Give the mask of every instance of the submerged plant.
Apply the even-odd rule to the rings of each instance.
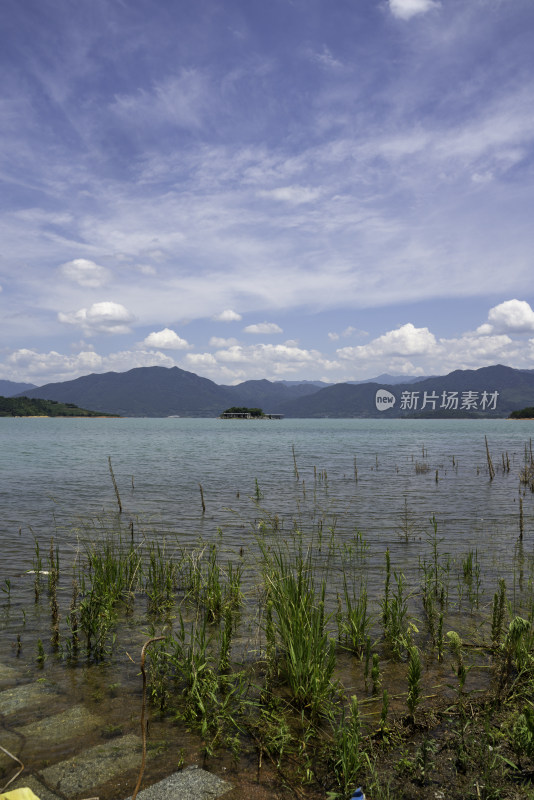
[[[345,612],[340,611],[338,623],[339,638],[345,645],[357,655],[361,657],[364,651],[371,624],[371,617],[368,611],[368,600],[366,586],[361,584],[358,596],[354,587],[350,593],[346,575],[344,575],[344,588]]]
[[[338,724],[334,726],[331,753],[331,762],[336,787],[327,794],[330,800],[347,797],[350,790],[357,785],[357,780],[363,769],[369,765],[369,759],[362,747],[361,724],[357,698],[353,696],[350,701],[350,706],[348,712],[343,708],[341,717]]]
[[[280,548],[269,554],[264,548],[265,565],[264,569],[267,592],[272,614],[272,623],[280,653],[280,671],[289,686],[293,700],[298,707],[307,710],[312,716],[327,711],[334,689],[332,677],[336,661],[335,644],[326,631],[325,597],[326,581],[322,581],[317,591],[314,585],[314,573],[310,550],[305,556],[299,551],[291,561]]]
[[[462,709],[463,692],[467,675],[470,669],[465,666],[462,646],[462,642],[459,635],[454,631],[449,631],[447,634],[448,643],[455,662],[456,673],[458,678],[457,690],[458,692],[458,701],[460,705]]]
[[[379,657],[377,653],[374,653],[372,659],[371,677],[372,683],[372,690],[374,695],[378,694],[381,687],[380,672],[379,661]]]
[[[523,711],[517,715],[511,730],[511,743],[520,763],[523,755],[530,759],[534,759],[534,711],[530,706],[526,706]]]
[[[410,713],[410,720],[413,725],[415,722],[415,712],[420,702],[421,688],[421,666],[418,648],[415,646],[411,646],[408,651],[409,655],[408,680],[408,688],[409,686],[407,701],[408,709]]]
[[[408,542],[412,539],[417,531],[417,522],[416,517],[411,508],[409,507],[407,497],[405,496],[402,510],[399,515],[398,519],[397,532],[399,536],[403,541]]]
[[[506,590],[504,578],[499,580],[499,590],[495,593],[493,601],[491,632],[491,639],[493,647],[497,647],[501,641],[505,612]]]
[[[412,633],[418,630],[411,622],[408,607],[408,598],[405,593],[406,583],[404,574],[394,572],[395,590],[390,599],[387,594],[382,606],[385,623],[384,635],[386,643],[390,649],[394,658],[400,659],[405,651],[410,647]]]
[[[531,623],[517,615],[509,624],[509,628],[502,646],[502,664],[500,678],[500,688],[502,689],[507,680],[511,677],[513,670],[519,672],[531,662],[530,647],[532,634]]]

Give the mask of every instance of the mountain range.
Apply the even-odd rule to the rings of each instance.
[[[280,413],[290,417],[347,417],[482,416],[507,417],[511,411],[534,405],[534,370],[519,370],[500,365],[473,370],[457,370],[444,376],[415,378],[411,376],[399,383],[394,376],[384,375],[372,382],[329,384],[311,381],[296,382],[288,381],[249,380],[235,386],[219,385],[208,379],[176,367],[140,367],[121,373],[111,372],[84,376],[70,381],[50,384],[18,393],[25,396],[70,403],[97,411],[128,416],[164,417],[169,416],[214,417],[230,406],[261,407],[265,412]]]
[[[29,383],[14,382],[7,380],[0,380],[0,396],[5,397],[11,397],[22,393],[32,389],[37,388],[35,384]]]

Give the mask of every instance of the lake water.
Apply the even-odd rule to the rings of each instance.
[[[32,567],[36,539],[40,541],[44,567],[51,536],[59,549],[61,561],[59,588],[62,641],[68,636],[67,619],[74,560],[84,543],[118,526],[118,507],[108,464],[110,456],[123,508],[119,523],[127,536],[132,523],[137,544],[147,539],[166,541],[187,553],[201,541],[217,541],[223,558],[242,561],[245,598],[254,619],[259,595],[253,591],[259,575],[257,536],[264,520],[277,520],[279,542],[294,542],[296,529],[312,542],[317,565],[326,557],[328,545],[320,549],[321,535],[349,548],[355,587],[365,582],[375,616],[384,585],[384,553],[389,547],[393,569],[406,575],[413,618],[421,629],[421,561],[432,557],[431,516],[436,519],[440,558],[450,560],[450,597],[446,624],[475,636],[487,619],[499,577],[506,578],[508,597],[520,612],[522,595],[531,597],[534,572],[534,494],[520,486],[519,474],[531,452],[534,423],[499,420],[323,420],[227,421],[203,419],[0,419],[0,600],[0,665],[17,670],[22,684],[38,678],[54,689],[53,708],[73,714],[81,705],[102,720],[94,731],[84,736],[83,747],[101,743],[103,732],[117,726],[125,734],[134,734],[138,728],[139,667],[129,654],[138,653],[148,634],[145,597],[138,597],[134,616],[122,621],[112,665],[92,666],[80,661],[77,669],[65,669],[65,662],[51,653],[48,602],[44,587],[39,604],[33,601],[33,577],[23,573]],[[55,743],[39,733],[26,743],[23,760],[39,769],[72,755],[81,746],[60,736]],[[161,720],[152,728],[174,753],[183,747],[193,761],[200,744],[185,731]],[[360,661],[339,656],[339,676],[345,685],[363,691]],[[463,560],[470,550],[482,580],[468,602],[462,576]],[[31,705],[10,716],[7,728],[16,743],[36,715]],[[383,665],[394,695],[403,687],[405,665]],[[132,769],[124,773],[128,791],[116,786],[98,792],[104,800],[127,796],[132,784]],[[329,611],[335,611],[338,582],[335,564],[328,567]],[[240,651],[258,656],[245,620],[237,641]],[[165,752],[154,761],[152,780],[173,771]],[[36,663],[36,638],[43,638],[48,653],[44,671]],[[495,469],[494,480],[489,479],[485,441],[486,436]],[[519,540],[520,498],[523,506],[523,541]],[[436,672],[429,672],[428,682],[437,681]],[[203,490],[205,509],[203,513],[199,483]]]
[[[335,526],[337,537],[351,537],[357,529],[368,541],[371,566],[390,547],[396,567],[410,574],[425,551],[430,517],[435,516],[447,551],[458,553],[476,548],[488,579],[511,568],[519,530],[519,475],[534,428],[534,421],[512,422],[505,420],[329,420],[223,421],[216,419],[14,419],[0,419],[1,478],[0,487],[0,536],[2,551],[0,582],[32,566],[35,537],[46,547],[52,535],[68,561],[87,532],[87,520],[97,518],[99,527],[118,509],[107,460],[111,460],[124,511],[122,517],[145,535],[160,538],[171,535],[186,547],[202,538],[210,540],[222,529],[225,548],[231,553],[253,542],[255,525],[264,514],[276,515],[306,531],[323,518],[325,529]],[[526,545],[532,533],[533,498],[529,491],[523,499]],[[485,444],[486,436],[496,471],[495,480],[489,481]],[[407,507],[412,546],[406,546],[403,513]],[[202,484],[206,511],[202,513],[199,484]],[[372,590],[375,570],[371,567],[369,577]]]
[[[398,525],[405,497],[414,521],[424,524],[435,514],[441,533],[458,546],[478,547],[495,555],[516,539],[518,520],[518,475],[524,462],[525,446],[534,432],[534,422],[451,420],[324,420],[228,421],[205,419],[0,419],[0,532],[2,552],[0,580],[29,566],[36,537],[47,540],[52,534],[63,548],[73,546],[81,520],[118,509],[108,466],[110,456],[126,516],[149,529],[178,532],[185,542],[224,529],[227,545],[240,547],[250,531],[247,523],[259,515],[250,498],[256,496],[256,478],[261,492],[261,505],[272,514],[304,517],[319,505],[326,516],[336,516],[339,532],[360,529],[370,541],[379,540],[380,549],[399,545]],[[485,435],[497,472],[494,482],[488,481]],[[531,497],[524,497],[527,539],[532,519]],[[511,471],[502,473],[502,454],[507,454]],[[199,482],[203,486],[206,514],[202,514]],[[316,481],[326,469],[327,481]],[[300,481],[295,480],[295,460]]]

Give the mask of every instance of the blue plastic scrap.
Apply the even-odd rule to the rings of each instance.
[[[351,798],[351,800],[365,800],[365,796],[363,791],[361,787],[358,787],[355,791]]]

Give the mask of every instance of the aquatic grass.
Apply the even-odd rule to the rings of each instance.
[[[406,494],[404,497],[403,507],[398,517],[397,532],[402,541],[408,542],[415,536],[418,531],[418,525],[416,516],[412,509],[409,506]]]
[[[269,552],[263,547],[264,566],[264,581],[272,615],[272,627],[275,633],[277,651],[279,652],[279,673],[288,684],[293,701],[297,708],[305,709],[312,717],[326,712],[335,691],[332,678],[336,662],[335,643],[326,630],[327,617],[325,611],[326,579],[321,580],[316,590],[311,550],[304,554],[300,549],[291,559],[280,547]]]
[[[209,621],[213,623],[218,622],[224,615],[226,608],[236,611],[241,607],[243,600],[241,585],[243,566],[242,560],[236,565],[231,562],[227,563],[225,567],[221,564],[221,550],[219,544],[215,542],[208,546],[204,545],[183,557],[180,565],[180,569],[187,598],[203,610]]]
[[[492,646],[495,648],[499,646],[501,641],[505,613],[506,593],[506,587],[504,579],[500,579],[499,584],[499,589],[494,595],[492,610],[491,637]]]
[[[463,714],[463,697],[466,678],[471,668],[465,666],[463,647],[461,639],[457,632],[450,630],[447,634],[448,643],[455,662],[455,669],[457,677],[457,697],[458,707]]]
[[[142,557],[139,551],[132,546],[124,547],[119,532],[118,536],[109,535],[103,540],[86,546],[83,562],[79,567],[78,579],[80,587],[81,599],[79,603],[79,629],[84,635],[86,657],[101,661],[112,647],[113,639],[112,631],[118,619],[118,607],[121,602],[130,598],[140,585],[142,566]]]
[[[338,635],[341,643],[361,658],[365,649],[365,644],[372,625],[372,618],[368,611],[368,598],[365,584],[360,584],[358,594],[356,590],[356,586],[352,585],[352,591],[349,590],[347,574],[343,574],[343,587],[345,604],[344,610],[339,612],[338,623]]]
[[[148,552],[145,557],[146,563],[145,571],[146,575],[145,590],[148,600],[148,612],[155,617],[160,618],[168,614],[174,605],[177,588],[177,580],[180,568],[180,563],[175,562],[163,544],[151,542],[148,547]]]
[[[406,580],[403,574],[394,572],[395,588],[390,597],[384,599],[382,603],[384,626],[384,642],[394,658],[400,660],[412,642],[412,634],[418,630],[411,620],[411,616],[408,609],[408,597],[406,593]]]
[[[71,637],[67,641],[67,656],[71,661],[76,661],[78,656],[80,642],[79,641],[79,617],[78,613],[79,587],[75,577],[72,582],[72,594],[71,598],[70,611],[67,617],[67,624],[71,633]]]
[[[419,651],[416,646],[410,646],[408,652],[409,659],[408,666],[408,689],[407,704],[410,716],[409,718],[412,725],[415,725],[415,712],[420,702],[421,696],[421,676],[422,672]]]
[[[517,615],[511,621],[501,649],[501,666],[499,678],[499,694],[515,674],[519,674],[533,664],[532,649],[534,636],[531,622]]]
[[[364,769],[369,767],[369,758],[363,747],[360,715],[357,697],[352,695],[348,711],[343,705],[341,716],[337,722],[333,724],[333,731],[330,760],[333,777],[334,786],[327,794],[328,800],[336,800],[348,797],[350,791],[357,787],[357,782]]]
[[[465,558],[462,562],[463,578],[468,591],[468,597],[472,610],[474,607],[478,608],[480,601],[481,579],[481,568],[478,559],[478,553],[476,549],[474,550],[469,550]]]

